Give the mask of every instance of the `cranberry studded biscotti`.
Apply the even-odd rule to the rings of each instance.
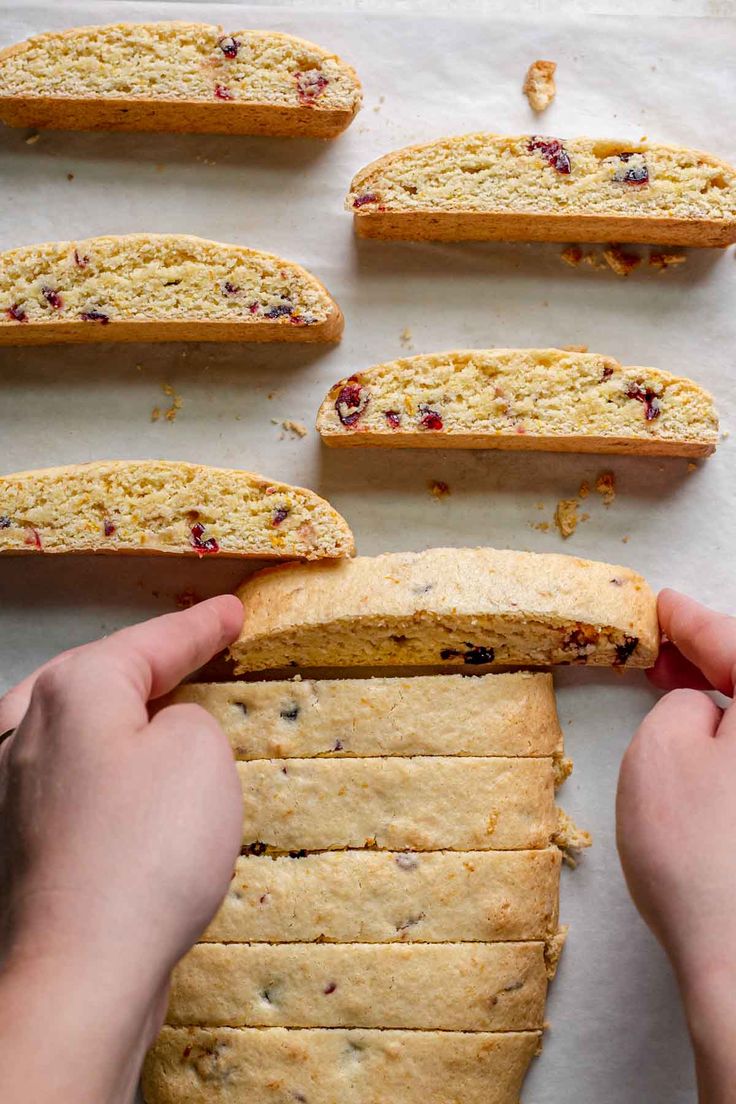
[[[333,565],[287,565],[255,573],[237,591],[244,605],[244,628],[229,650],[238,673],[295,666],[320,668],[454,666],[581,664],[650,667],[658,653],[659,633],[654,595],[643,578],[628,568],[569,556],[479,548],[437,548],[418,553],[396,553],[343,561]]]
[[[330,391],[320,407],[316,426],[325,444],[333,446],[438,447],[625,453],[648,455],[707,456],[714,451],[718,437],[718,421],[711,395],[691,381],[654,368],[623,367],[611,357],[556,349],[490,349],[419,355],[381,364],[341,380]]]
[[[215,25],[175,21],[88,26],[39,35],[0,51],[0,119],[8,125],[58,128],[217,133],[332,138],[346,129],[361,106],[361,86],[355,71],[338,56],[304,39],[270,31],[249,30],[228,32]]]
[[[354,541],[347,523],[330,504],[311,491],[270,480],[246,471],[212,468],[184,462],[145,460],[137,461],[106,461],[21,472],[0,477],[0,554],[39,553],[155,553],[199,556],[214,555],[241,558],[309,559],[353,555]]]
[[[143,1090],[147,1104],[208,1104],[216,1100],[220,1104],[276,1104],[278,1087],[288,1087],[286,1099],[309,1104],[438,1104],[447,1104],[449,1086],[456,1097],[460,1090],[463,1104],[518,1104],[524,1074],[541,1044],[541,1032],[465,1032],[358,1029],[210,1028],[165,1026],[144,1065]]]
[[[357,236],[388,239],[437,240],[613,241],[720,247],[736,242],[736,172],[731,165],[709,154],[672,145],[586,138],[562,139],[537,135],[506,136],[476,133],[400,149],[366,166],[354,177],[345,205],[353,211]]]
[[[340,339],[344,321],[339,307],[321,283],[301,266],[267,253],[187,235],[169,234],[128,234],[20,247],[0,254],[0,345],[129,341],[258,341],[332,342]]]

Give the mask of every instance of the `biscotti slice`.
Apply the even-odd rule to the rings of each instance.
[[[692,381],[655,368],[623,367],[612,357],[553,349],[458,350],[442,354],[419,355],[381,364],[342,380],[331,389],[318,413],[317,428],[326,445],[512,449],[692,456],[706,456],[714,451],[718,437],[718,421],[711,396]]]
[[[237,759],[440,755],[503,756],[549,756],[562,753],[562,737],[550,674],[521,672],[468,677],[457,675],[391,678],[183,684],[167,701],[200,704],[216,718],[227,735]]]
[[[356,233],[362,237],[415,240],[619,241],[695,246],[725,246],[736,241],[736,172],[728,163],[705,153],[672,145],[581,137],[569,140],[537,135],[505,136],[478,132],[397,150],[362,169],[354,178],[345,205],[354,212]]]
[[[236,763],[244,796],[243,847],[257,853],[264,850],[287,851],[375,847],[383,849],[443,850],[544,848],[549,844],[557,825],[554,803],[555,772],[552,758],[454,757],[435,756],[398,758],[256,760]]]
[[[289,856],[252,855],[239,857],[230,888],[220,910],[201,939],[206,942],[241,943],[327,942],[350,943],[426,942],[430,943],[523,940],[546,940],[557,931],[561,852],[555,846],[541,850],[510,851],[428,852],[418,853],[356,850]]]
[[[0,477],[0,554],[91,552],[145,553],[282,559],[351,556],[354,548],[352,534],[345,520],[329,504],[312,491],[269,480],[245,471],[212,468],[190,463],[159,460],[103,461],[16,473]]]
[[[0,119],[9,125],[56,128],[218,133],[333,138],[349,125],[361,105],[361,87],[355,71],[336,55],[308,41],[282,33],[256,30],[226,31],[220,26],[178,21],[87,26],[38,35],[0,51]]]
[[[367,1027],[473,1031],[530,1030],[542,1028],[547,979],[544,942],[415,944],[256,944],[196,944],[173,972],[167,1022],[173,1025],[283,1027]]]
[[[498,550],[437,548],[418,553],[392,553],[373,558],[361,557],[334,565],[288,565],[255,573],[237,592],[244,605],[244,622],[240,637],[229,649],[238,672],[293,666],[324,667],[458,666],[580,664],[650,667],[656,659],[659,637],[655,597],[642,577],[627,568],[561,555]]]
[[[443,1104],[456,1100],[466,1104],[517,1104],[526,1069],[542,1044],[540,1032],[447,1032],[356,1029],[210,1028],[165,1026],[149,1053],[143,1069],[143,1094],[147,1104],[272,1104],[290,1101],[312,1104]]]
[[[129,234],[21,247],[0,254],[0,345],[129,341],[177,341],[332,342],[340,339],[344,322],[341,311],[322,284],[302,267],[270,254],[187,235],[167,234]]]

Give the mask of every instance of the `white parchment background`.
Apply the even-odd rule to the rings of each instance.
[[[466,346],[584,344],[629,363],[650,364],[691,375],[715,391],[725,428],[734,423],[733,354],[736,343],[733,252],[692,253],[684,268],[661,275],[646,270],[622,281],[610,273],[564,267],[557,246],[356,243],[341,200],[354,171],[374,157],[402,144],[475,129],[654,138],[698,146],[735,159],[733,20],[685,17],[694,12],[733,15],[732,3],[620,4],[624,16],[560,15],[559,4],[520,2],[513,17],[468,15],[471,5],[399,2],[316,13],[297,0],[292,8],[174,2],[0,3],[0,41],[3,45],[41,30],[114,19],[189,18],[224,22],[229,29],[264,25],[304,35],[335,49],[356,65],[365,85],[365,108],[351,129],[333,144],[232,137],[45,133],[29,146],[22,131],[0,131],[0,249],[43,240],[135,231],[182,231],[270,250],[304,263],[327,283],[347,314],[346,336],[338,348],[178,345],[4,350],[0,353],[0,438],[2,471],[107,457],[164,457],[246,468],[311,486],[331,499],[352,523],[361,552],[478,544],[569,552],[633,565],[656,585],[673,584],[723,608],[736,607],[732,552],[734,536],[734,445],[724,439],[716,456],[688,474],[685,462],[510,454],[321,450],[311,425],[321,395],[341,376],[397,354]],[[691,1065],[676,994],[666,963],[629,903],[615,855],[613,805],[618,763],[629,736],[655,695],[638,674],[562,670],[557,677],[561,713],[576,771],[563,790],[563,803],[595,836],[595,846],[575,873],[564,877],[562,911],[572,933],[548,1007],[552,1028],[526,1085],[526,1104],[680,1104],[693,1098]],[[4,559],[0,567],[0,630],[4,687],[62,648],[174,606],[174,595],[190,587],[203,595],[234,586],[244,571],[230,562]],[[593,495],[587,502],[592,516],[565,545],[556,532],[531,528],[604,467],[614,468],[620,493],[609,510]],[[558,99],[538,123],[519,92],[526,67],[536,56],[558,61]],[[184,401],[175,423],[149,421],[152,406],[167,406],[161,384],[169,382]],[[311,427],[305,440],[281,439],[272,419],[299,419]],[[429,479],[445,479],[453,493],[439,503],[426,491]],[[406,327],[412,334],[411,349],[399,339]]]

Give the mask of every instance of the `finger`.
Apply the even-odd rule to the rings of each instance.
[[[679,688],[688,688],[698,690],[711,690],[711,685],[699,669],[682,655],[676,647],[669,642],[665,642],[661,647],[659,654],[654,667],[646,671],[648,678],[658,689],[671,690]]]
[[[658,597],[658,614],[662,630],[683,656],[702,672],[710,686],[729,696],[733,694],[736,671],[736,619],[727,615],[713,611],[690,598],[671,590],[663,590]]]

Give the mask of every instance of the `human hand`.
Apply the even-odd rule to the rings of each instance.
[[[226,891],[242,838],[242,796],[229,745],[217,722],[198,705],[170,705],[149,718],[148,706],[237,636],[243,610],[237,598],[224,596],[133,627],[69,653],[41,669],[0,700],[0,733],[15,726],[15,733],[0,745],[0,962],[0,1056],[4,1103],[115,1104],[132,1098],[143,1054],[159,1027],[165,1011],[170,970],[207,926]]]
[[[736,676],[736,618],[717,613],[674,591],[664,590],[658,598],[659,621],[667,639],[649,677],[657,687],[668,691],[643,721],[623,758],[617,797],[617,839],[622,865],[633,900],[671,959],[677,975],[694,1044],[701,1102],[731,1104],[736,1100],[736,1053],[732,1036],[736,1006],[736,706],[721,709],[703,690],[714,689],[733,699]]]

